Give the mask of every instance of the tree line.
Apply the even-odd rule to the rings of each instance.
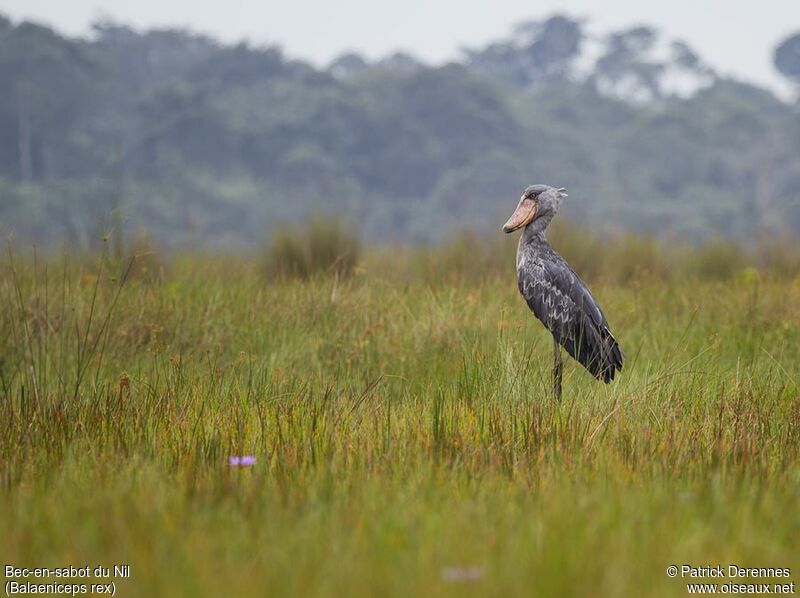
[[[657,30],[640,27],[608,35],[606,52],[589,72],[576,77],[574,68],[587,37],[580,21],[559,16],[522,25],[508,39],[466,51],[462,59],[442,66],[427,65],[404,53],[373,62],[351,53],[322,68],[286,56],[279,48],[221,43],[209,37],[178,29],[140,31],[112,22],[97,22],[90,37],[73,39],[36,23],[0,20],[0,226],[18,236],[48,242],[62,239],[86,244],[113,220],[132,230],[144,229],[165,244],[249,244],[260,241],[274,227],[315,214],[345,214],[371,239],[430,242],[455,229],[494,230],[523,186],[536,181],[570,188],[565,212],[602,230],[629,229],[699,239],[717,235],[744,238],[755,233],[800,233],[800,133],[797,104],[778,99],[770,91],[715,75],[688,46],[673,42],[670,62],[654,63],[643,52],[659,39]],[[776,45],[775,67],[800,86],[800,33]],[[666,73],[679,67],[703,83],[689,96],[672,95],[665,86]]]

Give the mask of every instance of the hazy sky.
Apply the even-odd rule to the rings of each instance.
[[[800,0],[677,0],[650,2],[639,0],[540,0],[532,3],[519,0],[300,0],[266,1],[224,0],[0,0],[0,11],[15,19],[32,18],[74,35],[88,32],[90,22],[104,16],[138,27],[183,26],[230,41],[246,39],[256,44],[280,44],[289,55],[323,64],[345,50],[356,50],[374,58],[402,48],[432,63],[458,56],[459,47],[479,45],[508,33],[511,26],[519,21],[546,16],[558,11],[589,18],[593,29],[600,31],[643,23],[656,25],[669,36],[685,39],[714,67],[723,73],[766,84],[778,82],[770,58],[777,41],[800,29]]]

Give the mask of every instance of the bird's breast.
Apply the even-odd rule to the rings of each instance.
[[[537,279],[540,278],[540,272],[538,272],[536,261],[534,257],[525,252],[518,256],[517,267],[517,278],[519,291],[527,300],[534,291]]]

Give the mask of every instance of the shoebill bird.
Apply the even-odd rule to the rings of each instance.
[[[615,372],[622,369],[625,356],[611,332],[605,316],[586,285],[561,256],[551,247],[546,238],[546,230],[567,195],[565,189],[533,184],[525,190],[515,211],[503,227],[505,234],[524,228],[519,241],[516,259],[518,288],[532,312],[553,335],[554,348],[553,397],[560,402],[563,365],[561,357],[561,346],[596,378],[608,383],[614,378]]]

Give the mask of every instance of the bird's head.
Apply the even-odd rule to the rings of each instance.
[[[565,188],[556,188],[545,185],[531,185],[525,189],[513,214],[503,226],[502,230],[506,233],[510,233],[535,221],[542,221],[542,229],[546,227],[557,212],[567,195]]]

